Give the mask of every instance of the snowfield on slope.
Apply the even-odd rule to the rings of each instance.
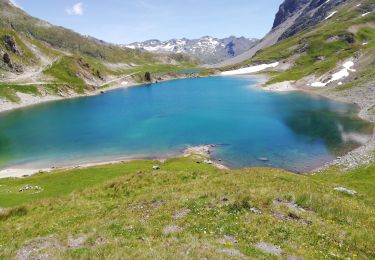
[[[235,70],[227,71],[221,73],[221,75],[226,76],[237,75],[248,74],[262,71],[269,68],[273,68],[278,66],[279,64],[279,62],[275,62],[275,63],[268,64],[264,64],[248,67]]]
[[[325,82],[315,82],[310,85],[313,87],[324,87],[328,84],[332,82],[337,81],[344,78],[348,77],[351,74],[348,72],[355,72],[356,70],[351,68],[354,66],[354,62],[352,61],[348,61],[343,64],[343,66],[344,68],[338,72],[332,75],[332,78],[328,81],[324,83]]]

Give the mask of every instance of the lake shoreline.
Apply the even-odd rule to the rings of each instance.
[[[140,83],[133,81],[128,80],[127,84],[111,84],[111,86],[103,88],[98,88],[91,92],[87,92],[83,94],[72,93],[72,94],[65,96],[58,96],[52,95],[38,96],[17,92],[17,95],[21,98],[21,102],[19,103],[8,101],[0,98],[0,113],[7,112],[18,109],[25,108],[36,105],[41,104],[57,101],[67,100],[71,99],[102,95],[107,92],[119,89],[124,89],[142,86],[147,84],[154,85],[160,83],[176,80],[183,79],[194,78],[192,74],[186,75],[187,74],[182,74],[178,76],[167,76],[161,77],[161,80],[150,82],[144,82]]]
[[[155,157],[151,158],[143,157],[134,157],[115,160],[106,160],[88,163],[81,162],[76,162],[71,165],[61,167],[41,168],[35,169],[31,168],[12,168],[12,167],[0,170],[0,178],[21,177],[29,176],[41,172],[50,172],[56,170],[65,170],[77,168],[85,168],[103,165],[128,162],[136,160],[149,159],[157,161],[161,161],[180,156],[178,153],[173,155],[160,158]],[[314,95],[318,95],[333,100],[357,105],[359,109],[358,117],[372,123],[374,126],[375,118],[368,113],[368,104],[364,102],[357,103],[357,101],[353,101],[338,95],[329,95],[326,93],[318,92],[304,88],[282,89],[263,89],[264,83],[267,80],[268,76],[264,74],[253,74],[249,75],[242,75],[238,77],[249,77],[258,79],[260,81],[256,86],[257,88],[273,92],[296,91],[300,91]],[[373,131],[371,140],[365,144],[341,157],[318,168],[309,172],[312,173],[325,169],[332,166],[337,166],[346,165],[349,169],[369,160],[369,158],[365,155],[372,150],[375,144],[375,132]],[[35,103],[27,104],[15,104],[15,106],[6,108],[0,106],[0,112],[3,112],[48,102],[82,97],[99,95],[106,92],[122,88],[126,88],[135,87],[147,84],[148,83],[136,83],[134,82],[125,86],[121,85],[112,86],[92,93],[88,93],[84,95],[79,95],[66,97],[48,98],[44,100],[42,96],[39,101],[35,98]],[[181,77],[164,79],[162,82],[191,78],[191,75]],[[222,169],[230,169],[218,162],[212,161],[212,164]],[[149,83],[153,85],[158,83]]]
[[[67,164],[60,166],[56,167],[54,166],[50,167],[32,168],[25,168],[14,166],[6,169],[0,170],[0,179],[9,178],[23,178],[31,176],[40,173],[52,173],[55,171],[63,171],[75,169],[82,169],[107,165],[126,163],[134,161],[145,160],[150,160],[155,162],[155,166],[161,167],[157,163],[162,164],[164,161],[175,158],[187,157],[191,157],[197,160],[197,162],[212,165],[218,169],[227,170],[231,169],[220,161],[214,159],[211,155],[212,151],[217,145],[213,144],[204,144],[206,145],[190,146],[186,147],[178,153],[176,153],[160,157],[135,156],[130,157],[126,157],[110,160],[111,159],[103,160],[99,160],[91,162],[87,162]]]
[[[374,127],[370,138],[366,143],[355,149],[318,168],[311,171],[312,174],[323,171],[333,166],[342,168],[345,170],[349,170],[362,165],[370,163],[374,159],[372,154],[375,150],[375,111],[371,111],[375,109],[375,87],[370,85],[372,82],[366,84],[362,90],[360,86],[344,91],[338,91],[332,87],[316,88],[311,89],[297,84],[293,84],[293,82],[288,82],[284,85],[275,84],[268,86],[262,83],[256,87],[269,91],[280,92],[297,91],[319,96],[334,101],[355,105],[358,110],[357,116],[362,119],[370,123]]]

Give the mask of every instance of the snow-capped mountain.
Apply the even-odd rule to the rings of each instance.
[[[250,39],[243,37],[238,37],[232,36],[227,38],[221,39],[206,36],[199,39],[190,40],[185,38],[181,39],[174,39],[166,41],[154,40],[150,40],[143,42],[137,42],[122,46],[133,49],[137,49],[160,53],[183,53],[199,59],[202,63],[211,64],[219,62],[236,56],[248,50],[258,42],[258,39]]]

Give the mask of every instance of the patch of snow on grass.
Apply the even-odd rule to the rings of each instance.
[[[352,61],[348,61],[343,64],[343,66],[344,68],[338,72],[332,75],[332,77],[329,81],[325,83],[321,82],[315,82],[310,85],[313,87],[324,87],[328,84],[334,81],[337,81],[341,79],[349,76],[349,72],[355,72],[355,70],[354,69],[350,69],[354,66],[354,62]],[[342,86],[342,81],[341,84]],[[340,83],[339,84],[340,86]]]
[[[337,11],[335,11],[333,12],[324,19],[326,20],[330,19],[333,15],[337,13]]]
[[[364,17],[371,13],[372,12],[369,12],[362,14],[362,17]]]
[[[337,187],[335,188],[334,189],[334,190],[344,193],[351,195],[356,195],[357,193],[356,191],[347,189],[348,188],[341,187]]]
[[[264,70],[268,68],[273,68],[278,66],[279,64],[279,62],[274,62],[276,63],[268,64],[263,64],[255,66],[253,66],[236,70],[222,72],[221,75],[225,76],[236,75],[246,74],[258,72]]]

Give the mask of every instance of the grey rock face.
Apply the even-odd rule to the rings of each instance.
[[[280,5],[279,10],[275,17],[275,18],[272,30],[278,26],[284,22],[290,17],[303,8],[310,0],[286,0]]]
[[[7,49],[12,52],[19,55],[21,54],[20,51],[17,46],[15,41],[13,37],[9,35],[5,35],[4,38],[4,42]]]
[[[277,14],[276,15],[273,27],[273,29],[277,27],[294,15],[299,12],[302,11],[298,18],[294,21],[292,25],[282,34],[279,40],[282,40],[292,36],[305,29],[315,25],[319,23],[325,19],[336,7],[349,0],[289,0],[285,0],[281,5]]]

